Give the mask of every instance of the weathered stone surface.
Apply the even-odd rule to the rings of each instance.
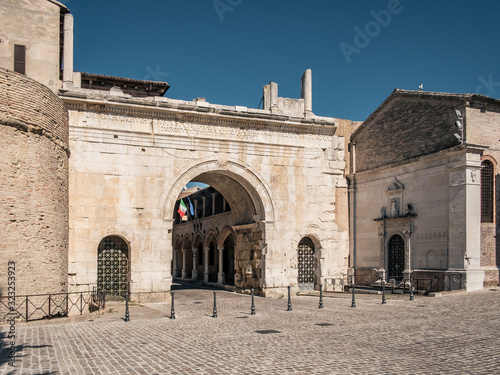
[[[67,286],[68,236],[68,118],[63,102],[45,86],[23,75],[0,68],[0,128],[1,156],[0,161],[0,214],[2,226],[0,237],[0,273],[5,276],[0,281],[0,295],[5,296],[8,291],[8,262],[15,262],[13,279],[16,295],[66,292]]]

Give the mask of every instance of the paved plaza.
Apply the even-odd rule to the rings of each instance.
[[[170,304],[131,305],[129,322],[124,322],[124,304],[115,302],[107,305],[108,313],[76,322],[68,322],[64,319],[16,325],[17,360],[14,369],[6,363],[5,325],[1,325],[3,342],[0,354],[0,374],[271,374],[497,374],[500,368],[500,288],[492,288],[477,292],[447,294],[436,298],[417,296],[410,302],[407,296],[388,295],[387,305],[382,305],[380,295],[356,295],[356,308],[351,308],[350,294],[335,294],[324,297],[324,309],[318,309],[319,298],[315,296],[292,296],[292,311],[287,311],[287,299],[255,298],[256,315],[251,315],[251,296],[217,290],[217,318],[213,318],[213,290],[178,287],[175,293],[176,320],[170,320]]]

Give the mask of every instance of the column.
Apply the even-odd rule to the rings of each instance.
[[[194,246],[192,249],[193,259],[192,281],[197,281],[198,277],[197,264],[197,258],[198,252],[196,248]]]
[[[63,53],[63,88],[71,88],[73,85],[73,24],[74,26],[73,18],[73,14],[67,13],[64,17],[64,30]]]
[[[182,250],[183,256],[182,275],[183,280],[185,278],[186,278],[187,271],[186,268],[186,257],[187,249],[183,248]]]
[[[209,263],[208,256],[209,258],[209,247],[204,247],[203,252],[204,250],[204,282],[208,282],[209,280],[209,271],[208,267]]]
[[[410,282],[411,274],[411,231],[409,230],[403,230],[403,234],[405,235],[405,270],[403,271],[403,275],[404,281],[408,283]]]
[[[312,115],[312,74],[311,69],[307,69],[304,73],[301,80],[301,96],[304,101],[304,114],[306,118]]]
[[[219,247],[218,246],[219,263],[218,282],[218,284],[224,284],[224,278],[225,276],[223,270],[223,250],[224,250],[223,246]]]
[[[173,277],[177,277],[178,273],[177,262],[177,255],[178,249],[173,249]]]
[[[206,198],[204,195],[202,198],[202,205],[203,203],[202,212],[202,217],[205,218],[206,214]]]

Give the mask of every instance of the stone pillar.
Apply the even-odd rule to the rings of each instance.
[[[208,270],[209,264],[209,258],[208,260],[209,254],[209,247],[204,247],[204,261],[205,259],[204,266],[204,282],[208,282],[209,280],[209,268]]]
[[[206,198],[204,195],[202,198],[202,205],[203,203],[202,212],[202,217],[205,218],[206,214]]]
[[[224,284],[225,279],[224,281],[225,276],[223,270],[223,250],[224,250],[223,246],[219,247],[218,246],[219,263],[218,282],[218,284]]]
[[[194,203],[194,212],[195,210],[193,217],[194,215],[193,220],[195,219],[198,219],[197,214],[198,211],[197,210],[198,200],[196,199]]]
[[[178,273],[177,256],[178,249],[173,249],[173,277],[177,277]]]
[[[185,278],[186,278],[187,271],[186,266],[186,257],[187,249],[183,248],[182,250],[183,256],[182,275],[183,280]]]
[[[312,114],[312,74],[311,69],[307,69],[304,73],[301,79],[301,98],[304,99],[304,115],[309,118]]]
[[[73,15],[67,12],[64,17],[64,30],[63,53],[63,88],[71,88],[73,85],[73,26],[74,24],[73,19]]]
[[[410,282],[411,274],[411,234],[409,230],[405,230],[402,232],[406,235],[405,242],[406,240],[405,253],[405,270],[403,271],[403,275],[404,281],[408,283]]]
[[[215,201],[216,193],[212,193],[212,215],[216,214],[215,213]]]
[[[198,252],[196,248],[194,246],[192,249],[193,259],[192,281],[197,281],[198,277],[197,264],[197,258]]]
[[[449,165],[449,238],[448,267],[449,277],[454,279],[453,286],[464,287],[468,291],[483,289],[484,273],[480,268],[480,248],[481,218],[480,204],[481,200],[480,175],[481,162],[479,149],[475,150],[472,146],[468,147],[462,155],[456,155]],[[460,278],[465,278],[465,286],[463,280],[460,286]]]
[[[264,107],[264,110],[276,111],[277,107],[278,95],[278,85],[274,82],[270,82],[269,84],[264,86],[263,89],[263,95],[264,99],[263,103]]]

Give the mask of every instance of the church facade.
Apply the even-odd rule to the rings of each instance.
[[[433,283],[441,289],[477,289],[499,283],[496,237],[496,172],[499,101],[482,96],[396,91],[362,124],[348,120],[316,116],[312,111],[311,70],[305,72],[301,80],[301,99],[280,98],[276,82],[263,87],[263,109],[213,104],[200,97],[188,102],[167,97],[168,84],[73,71],[73,17],[66,7],[54,0],[38,0],[27,3],[7,0],[0,5],[0,18],[6,26],[0,47],[0,121],[6,144],[2,182],[3,224],[1,266],[14,259],[25,270],[18,294],[45,293],[84,291],[96,287],[114,295],[128,292],[137,301],[167,301],[173,279],[254,290],[265,296],[282,296],[290,284],[294,291],[319,288],[320,283],[329,291],[341,291],[350,281],[347,275],[354,274],[356,283],[371,285],[382,279],[403,282],[411,278]],[[33,30],[26,26],[35,11],[44,16],[44,28]],[[57,275],[51,284],[34,282],[49,269]],[[35,143],[46,160],[26,157]],[[196,191],[184,189],[190,181],[207,187]],[[12,238],[25,238],[23,246],[14,246]],[[38,88],[31,97],[25,94],[27,86]],[[20,192],[37,191],[27,201]],[[46,200],[47,188],[58,196]],[[36,114],[28,109],[38,102]],[[41,166],[53,167],[44,173]],[[21,181],[20,176],[34,176]]]

